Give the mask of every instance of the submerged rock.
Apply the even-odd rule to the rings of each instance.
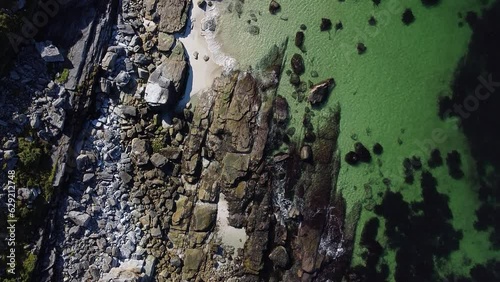
[[[310,92],[310,94],[308,98],[308,101],[313,105],[321,103],[326,99],[330,92],[333,87],[335,87],[335,82],[333,78],[331,78],[317,84],[313,86]]]
[[[290,84],[295,85],[293,86],[298,86],[302,83],[301,82],[299,75],[298,75],[294,73],[293,72],[290,76]]]
[[[407,8],[404,12],[402,16],[402,20],[405,25],[408,25],[414,22],[415,21],[415,17],[411,9]]]
[[[422,4],[427,7],[434,6],[440,3],[440,0],[421,0]]]
[[[431,152],[431,156],[429,160],[428,159],[428,164],[430,168],[435,168],[440,166],[443,164],[443,160],[440,151],[437,149],[433,149]]]
[[[364,54],[366,52],[367,48],[363,43],[359,43],[358,42],[357,47],[358,54]]]
[[[360,160],[358,154],[357,154],[353,151],[349,151],[345,156],[345,160],[348,164],[352,165],[356,165]]]
[[[461,157],[457,150],[453,150],[452,152],[448,153],[446,160],[446,161],[448,168],[449,174],[452,178],[457,179],[461,179],[464,175],[463,171],[461,169]]]
[[[279,3],[274,0],[272,0],[269,6],[269,12],[274,15],[278,13],[281,9],[281,7]]]
[[[300,31],[299,30],[296,34],[295,39],[295,46],[299,48],[302,48],[303,46],[304,41],[305,37],[304,32]]]
[[[331,30],[332,26],[332,24],[331,20],[326,18],[322,18],[321,21],[320,30],[323,31],[327,31]]]
[[[381,144],[379,143],[375,143],[377,144],[374,144],[373,148],[373,152],[377,155],[379,155],[383,153],[383,148]]]
[[[371,155],[368,149],[360,142],[356,142],[355,145],[354,144],[356,154],[359,156],[359,160],[363,162],[370,162],[371,160]]]
[[[201,9],[205,9],[207,4],[208,3],[204,0],[201,0],[197,1],[197,6]]]
[[[343,23],[340,21],[336,23],[335,27],[336,31],[342,30],[343,28]]]
[[[293,55],[291,61],[291,66],[294,73],[298,75],[302,75],[304,73],[305,69],[303,57],[299,54],[298,55],[297,53]]]
[[[302,147],[300,153],[301,160],[306,161],[311,159],[312,155],[312,150],[310,146],[308,145],[306,145]]]
[[[260,28],[258,26],[254,25],[249,25],[247,28],[247,32],[248,32],[252,35],[259,35],[260,33]]]
[[[277,96],[274,102],[274,116],[277,122],[279,123],[283,123],[287,121],[289,115],[288,104],[287,100],[283,97],[281,96]]]
[[[208,30],[213,32],[214,31],[216,30],[216,22],[215,18],[204,18],[201,22],[201,30],[204,31]]]

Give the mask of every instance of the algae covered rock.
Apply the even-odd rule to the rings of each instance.
[[[171,106],[182,96],[186,82],[188,66],[186,59],[183,45],[178,41],[172,52],[172,54],[162,62],[150,76],[146,86],[144,100],[151,106],[157,107],[162,106]]]
[[[302,75],[304,73],[305,69],[304,61],[302,56],[301,55],[296,53],[296,54],[293,55],[291,61],[291,66],[294,73],[298,75]]]

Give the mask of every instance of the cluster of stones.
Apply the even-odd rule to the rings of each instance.
[[[188,66],[182,44],[174,39],[172,33],[180,31],[184,26],[188,1],[172,1],[168,4],[151,1],[123,1],[117,25],[114,29],[111,42],[100,65],[100,81],[97,86],[96,119],[90,120],[82,134],[81,147],[76,148],[78,154],[75,173],[71,182],[65,213],[65,238],[63,248],[63,275],[71,281],[93,280],[108,281],[119,279],[153,279],[156,268],[166,270],[158,275],[167,281],[164,274],[175,270],[167,267],[170,263],[167,255],[168,241],[166,235],[175,207],[173,199],[184,192],[180,178],[174,177],[170,178],[167,174],[178,176],[180,168],[178,164],[187,123],[175,118],[171,124],[167,123],[161,113],[175,104],[183,92]],[[187,109],[183,117],[189,117],[191,112]]]

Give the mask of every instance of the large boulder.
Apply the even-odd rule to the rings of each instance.
[[[286,122],[289,116],[289,108],[287,100],[283,97],[281,96],[277,96],[274,102],[274,117],[278,123],[282,123]]]
[[[322,103],[327,97],[334,86],[335,88],[335,82],[333,78],[331,78],[317,84],[313,86],[310,92],[310,94],[308,98],[308,101],[313,105]]]
[[[163,32],[169,33],[173,33],[177,32],[181,30],[185,27],[187,19],[187,13],[190,0],[164,0],[158,2],[156,6],[156,14],[160,15],[159,30]]]
[[[304,73],[305,69],[304,61],[302,56],[301,55],[296,53],[296,54],[293,55],[291,61],[291,66],[294,73],[298,75],[302,75]]]
[[[70,211],[68,214],[68,218],[72,221],[78,226],[85,227],[87,227],[90,222],[91,218],[88,214],[76,211]]]
[[[172,106],[182,95],[184,90],[188,67],[183,45],[178,41],[172,52],[172,54],[162,62],[150,76],[145,91],[145,100],[149,105],[154,107],[163,106]]]

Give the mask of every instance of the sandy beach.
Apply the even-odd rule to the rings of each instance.
[[[223,244],[234,247],[236,249],[244,247],[245,242],[247,238],[246,232],[244,228],[239,229],[234,227],[230,226],[228,220],[229,213],[228,208],[228,203],[226,199],[225,201],[225,196],[221,192],[219,200],[217,215],[216,228],[217,236],[221,239]]]
[[[202,20],[205,16],[205,11],[194,4],[191,11],[190,19],[185,34],[181,37],[179,39],[184,45],[187,51],[191,67],[190,73],[191,73],[188,85],[187,93],[191,96],[195,95],[202,90],[210,87],[214,79],[221,74],[223,68],[216,63],[213,59],[213,55],[208,46],[207,42],[201,29]],[[198,51],[198,59],[195,59],[194,53]],[[205,56],[209,57],[208,61],[203,60]]]

